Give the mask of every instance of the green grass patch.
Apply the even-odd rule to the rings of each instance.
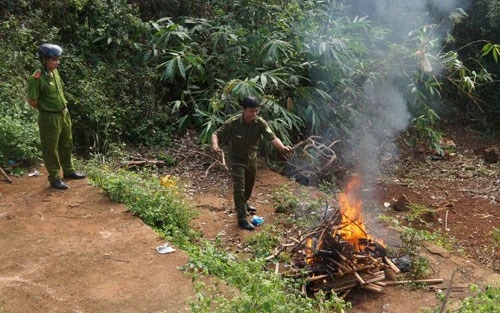
[[[500,313],[500,288],[491,286],[487,286],[484,290],[479,289],[477,285],[470,286],[470,290],[474,295],[467,297],[459,304],[459,308],[452,311],[449,309],[443,312],[444,313]],[[442,313],[442,309],[441,310],[442,304],[432,309],[425,310],[424,312],[429,313]],[[442,293],[438,295],[438,296],[442,302],[445,299]]]
[[[500,313],[500,288],[496,287],[489,286],[484,289],[486,290],[480,290],[476,285],[471,286],[471,291],[477,294],[463,300],[461,306],[457,312],[460,313]]]
[[[494,242],[496,245],[500,245],[500,229],[498,228],[494,228],[493,231],[493,238]]]
[[[239,292],[230,300],[222,295],[208,297],[198,294],[196,300],[191,303],[191,312],[198,313],[207,313],[211,312],[226,313],[270,312],[277,313],[296,313],[341,312],[350,305],[334,296],[327,300],[322,295],[314,299],[305,296],[299,292],[302,281],[287,279],[265,270],[266,263],[263,258],[256,258],[248,260],[240,260],[224,251],[223,247],[218,247],[217,244],[205,242],[203,246],[195,248],[189,251],[191,259],[185,269],[196,274],[214,275],[226,281],[228,285],[236,288]],[[218,291],[211,289],[212,293]]]
[[[139,217],[148,225],[152,227],[163,236],[170,239],[177,246],[182,247],[197,236],[191,229],[189,224],[195,215],[195,210],[188,209],[188,203],[182,200],[177,186],[173,186],[166,188],[160,184],[160,177],[152,176],[151,173],[138,173],[121,170],[114,170],[103,165],[99,167],[90,165],[86,165],[86,171],[93,184],[102,188],[111,199],[125,204],[131,211],[135,215]]]

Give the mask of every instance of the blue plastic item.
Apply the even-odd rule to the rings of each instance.
[[[256,215],[254,215],[251,220],[251,223],[255,226],[259,226],[263,224],[264,222],[264,218]]]

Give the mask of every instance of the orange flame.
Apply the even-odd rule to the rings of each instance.
[[[306,243],[306,247],[304,251],[306,255],[306,263],[310,265],[311,263],[312,265],[313,261],[311,257],[313,255],[313,251],[314,239],[310,237],[309,236],[306,240],[305,245]]]
[[[359,176],[353,176],[346,186],[345,191],[339,194],[339,204],[342,216],[341,226],[338,232],[344,240],[348,241],[355,249],[356,251],[360,251],[359,243],[359,239],[370,239],[366,232],[362,216],[362,208],[363,204],[357,193],[361,189],[362,181]]]
[[[367,246],[374,246],[374,242],[384,247],[386,245],[380,240],[375,241],[372,236],[367,234],[363,220],[362,213],[363,203],[359,194],[362,186],[362,180],[357,174],[350,179],[343,192],[339,194],[338,199],[340,211],[342,215],[342,221],[335,229],[332,237],[339,236],[341,240],[346,241],[353,247],[355,252],[364,252]],[[315,253],[317,249],[322,249],[323,241],[315,237],[306,238],[304,251],[307,266],[315,263]]]

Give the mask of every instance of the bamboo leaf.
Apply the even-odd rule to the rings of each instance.
[[[184,79],[186,80],[186,70],[185,66],[181,57],[177,57],[177,61],[179,72]]]
[[[167,81],[172,80],[174,79],[176,71],[177,71],[177,58],[174,58],[166,62],[166,66],[162,76],[162,79]]]
[[[267,83],[267,79],[266,75],[263,74],[260,76],[260,80],[263,88],[265,89]]]

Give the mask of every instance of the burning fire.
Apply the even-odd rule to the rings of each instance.
[[[342,217],[342,221],[339,229],[337,233],[346,241],[347,241],[354,247],[355,251],[360,251],[360,239],[371,239],[366,232],[362,216],[362,209],[363,203],[357,192],[361,189],[362,183],[360,176],[353,176],[345,188],[345,191],[339,194],[339,204]]]
[[[325,216],[320,226],[313,228],[307,236],[300,252],[305,258],[300,258],[296,264],[300,267],[306,267],[310,276],[306,288],[313,293],[320,291],[335,293],[343,292],[343,298],[356,286],[376,292],[383,293],[382,285],[377,283],[385,280],[385,269],[390,268],[397,274],[399,270],[387,257],[387,251],[382,243],[373,239],[366,232],[362,216],[362,210],[363,204],[360,193],[362,186],[362,179],[358,176],[353,176],[339,197],[339,210],[331,210],[329,215]]]
[[[384,243],[380,240],[376,240],[366,232],[362,214],[363,203],[359,192],[362,186],[362,181],[360,177],[355,174],[350,180],[342,193],[340,193],[338,198],[340,215],[336,221],[337,224],[328,224],[329,230],[328,232],[329,236],[324,236],[325,232],[323,231],[320,236],[316,234],[306,239],[304,252],[306,257],[306,264],[310,265],[315,263],[317,255],[333,253],[339,255],[344,253],[346,257],[353,254],[376,256],[385,255],[386,252]]]

